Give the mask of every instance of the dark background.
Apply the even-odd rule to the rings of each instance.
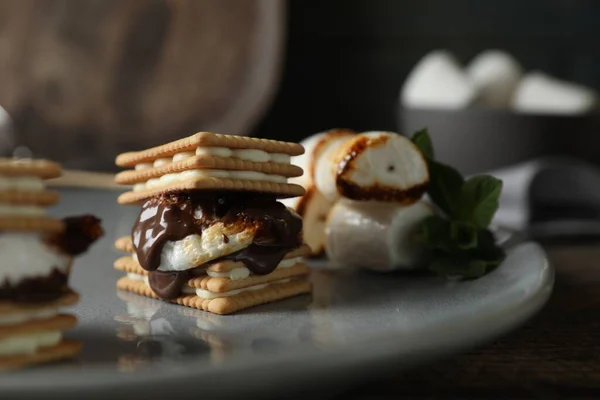
[[[448,1],[440,0],[290,0],[288,11],[288,35],[286,57],[281,84],[273,106],[254,133],[260,136],[298,140],[313,133],[332,127],[347,127],[359,130],[397,130],[395,107],[401,85],[413,65],[429,51],[438,48],[447,48],[465,63],[484,49],[499,48],[509,52],[519,60],[526,70],[540,69],[556,76],[600,89],[600,0],[511,0],[507,1],[457,0]]]

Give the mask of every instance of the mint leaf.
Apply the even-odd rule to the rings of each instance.
[[[452,241],[450,237],[450,222],[438,216],[431,216],[422,221],[421,225],[422,239],[427,248],[431,250],[437,250],[435,249],[450,251],[452,248]]]
[[[427,129],[421,129],[411,136],[411,140],[420,150],[427,162],[429,171],[430,179],[428,187],[428,193],[435,204],[445,213],[449,216],[453,217],[457,211],[460,198],[460,191],[464,181],[463,177],[456,169],[433,160],[434,156],[434,152],[430,136],[429,135]]]
[[[502,188],[502,182],[490,176],[478,176],[465,180],[457,170],[434,160],[434,151],[427,129],[422,129],[414,134],[411,139],[420,150],[427,162],[430,178],[428,193],[431,199],[446,216],[430,216],[421,222],[418,238],[430,252],[430,270],[442,275],[471,279],[483,276],[498,266],[505,258],[504,250],[498,246],[492,233],[487,229],[499,205],[499,198]]]
[[[430,182],[428,188],[428,193],[435,204],[450,217],[453,218],[459,210],[461,198],[461,191],[464,181],[463,177],[456,169],[434,161],[429,161]]]
[[[501,247],[497,246],[495,238],[492,233],[488,230],[479,230],[477,234],[477,244],[476,248],[472,249],[470,253],[472,257],[488,261],[489,262],[494,262],[498,265],[505,257],[505,252]]]
[[[489,175],[482,175],[473,177],[466,181],[463,185],[460,192],[460,200],[457,204],[457,211],[454,215],[457,219],[474,224],[477,227],[483,229],[488,227],[499,206],[499,199],[502,188],[502,181]]]
[[[432,143],[427,129],[423,128],[415,133],[411,138],[411,141],[417,146],[426,159],[434,160],[434,153]]]
[[[474,225],[460,221],[450,221],[450,238],[457,248],[462,250],[466,250],[476,248],[478,243],[478,234],[477,229]]]

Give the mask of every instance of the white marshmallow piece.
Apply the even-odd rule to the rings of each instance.
[[[525,113],[571,115],[576,115],[588,113],[594,109],[597,105],[597,94],[592,90],[583,86],[559,80],[539,72],[532,72],[524,76],[520,82],[513,97],[512,106],[515,111]]]
[[[404,206],[394,203],[386,203],[370,201],[357,201],[342,199],[333,206],[326,225],[326,253],[330,260],[339,266],[348,267],[357,267],[379,271],[407,270],[416,268],[424,263],[425,251],[416,241],[417,225],[427,217],[434,214],[432,207],[424,201],[420,201],[409,206]]]
[[[411,108],[440,109],[463,109],[473,103],[477,96],[477,90],[475,85],[469,78],[457,60],[448,51],[437,50],[426,55],[413,69],[409,74],[401,90],[401,103],[404,107]]]
[[[304,154],[290,158],[292,163],[302,168],[304,172],[301,177],[294,178],[290,178],[289,182],[298,184],[306,188],[315,185],[315,171],[317,162],[321,157],[325,149],[328,148],[327,143],[338,138],[343,142],[343,138],[349,138],[357,133],[348,129],[333,129],[324,132],[320,132],[304,139],[300,143],[305,149]]]
[[[409,139],[396,133],[390,132],[380,132],[372,131],[353,136],[350,140],[344,139],[344,143],[336,143],[334,140],[317,164],[316,175],[316,183],[318,188],[328,201],[333,202],[342,197],[350,198],[356,200],[368,200],[391,201],[407,204],[417,201],[425,190],[424,186],[429,180],[428,170],[425,159],[420,151]]]
[[[345,143],[349,141],[353,136],[340,136],[332,137],[328,140],[320,145],[321,150],[319,155],[316,159],[314,169],[314,182],[317,189],[329,201],[333,203],[340,197],[337,192],[336,181],[338,161],[338,154],[343,147]]]
[[[288,180],[292,183],[299,184],[305,188],[313,183],[312,171],[314,166],[314,152],[316,149],[318,143],[326,136],[326,132],[321,132],[308,137],[301,141],[300,144],[304,147],[305,151],[302,155],[291,157],[291,163],[303,169],[303,176],[291,178]]]
[[[306,192],[303,196],[287,199],[279,200],[285,205],[299,214],[303,220],[303,234],[304,242],[310,246],[313,255],[319,255],[324,252],[325,242],[325,224],[332,205],[313,185],[306,188]]]
[[[509,54],[499,50],[489,50],[481,53],[475,57],[467,67],[466,72],[468,76],[476,86],[479,92],[479,102],[483,105],[494,108],[509,108],[512,97],[522,75],[522,66]]]

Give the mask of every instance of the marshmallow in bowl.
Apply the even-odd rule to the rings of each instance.
[[[458,109],[465,108],[473,103],[477,97],[477,90],[476,86],[467,75],[453,55],[446,51],[437,50],[428,54],[418,62],[409,74],[401,90],[401,103],[404,107],[411,108],[438,109]]]
[[[406,269],[414,269],[423,263],[425,254],[422,247],[416,241],[417,225],[429,216],[435,215],[431,205],[424,201],[419,201],[408,206],[404,206],[396,203],[389,203],[370,201],[355,201],[347,199],[341,199],[331,210],[326,225],[326,253],[330,260],[336,264],[382,271],[388,271]]]
[[[509,54],[499,50],[489,50],[481,53],[474,58],[466,68],[466,72],[470,79],[474,82],[478,89],[479,95],[478,99],[481,104],[490,107],[501,108],[508,108],[515,90],[523,73],[522,68],[515,58]]]
[[[525,113],[550,114],[573,115],[583,114],[591,111],[596,108],[598,103],[597,94],[592,90],[583,86],[559,80],[539,72],[532,72],[525,75],[519,83],[512,99],[512,106],[515,111]]]
[[[357,200],[391,201],[404,204],[409,204],[419,200],[426,189],[429,179],[427,164],[420,150],[408,139],[398,134],[390,132],[374,132],[361,133],[344,142],[336,151],[329,164],[318,165],[317,174],[317,183],[321,183],[320,190],[327,199],[332,201],[342,197]]]

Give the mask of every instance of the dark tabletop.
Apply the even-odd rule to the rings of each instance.
[[[524,326],[497,341],[463,355],[451,358],[404,373],[387,376],[356,387],[349,391],[335,395],[336,399],[390,398],[495,399],[600,399],[600,242],[575,245],[557,244],[545,246],[556,272],[555,290],[549,302],[541,312]]]

